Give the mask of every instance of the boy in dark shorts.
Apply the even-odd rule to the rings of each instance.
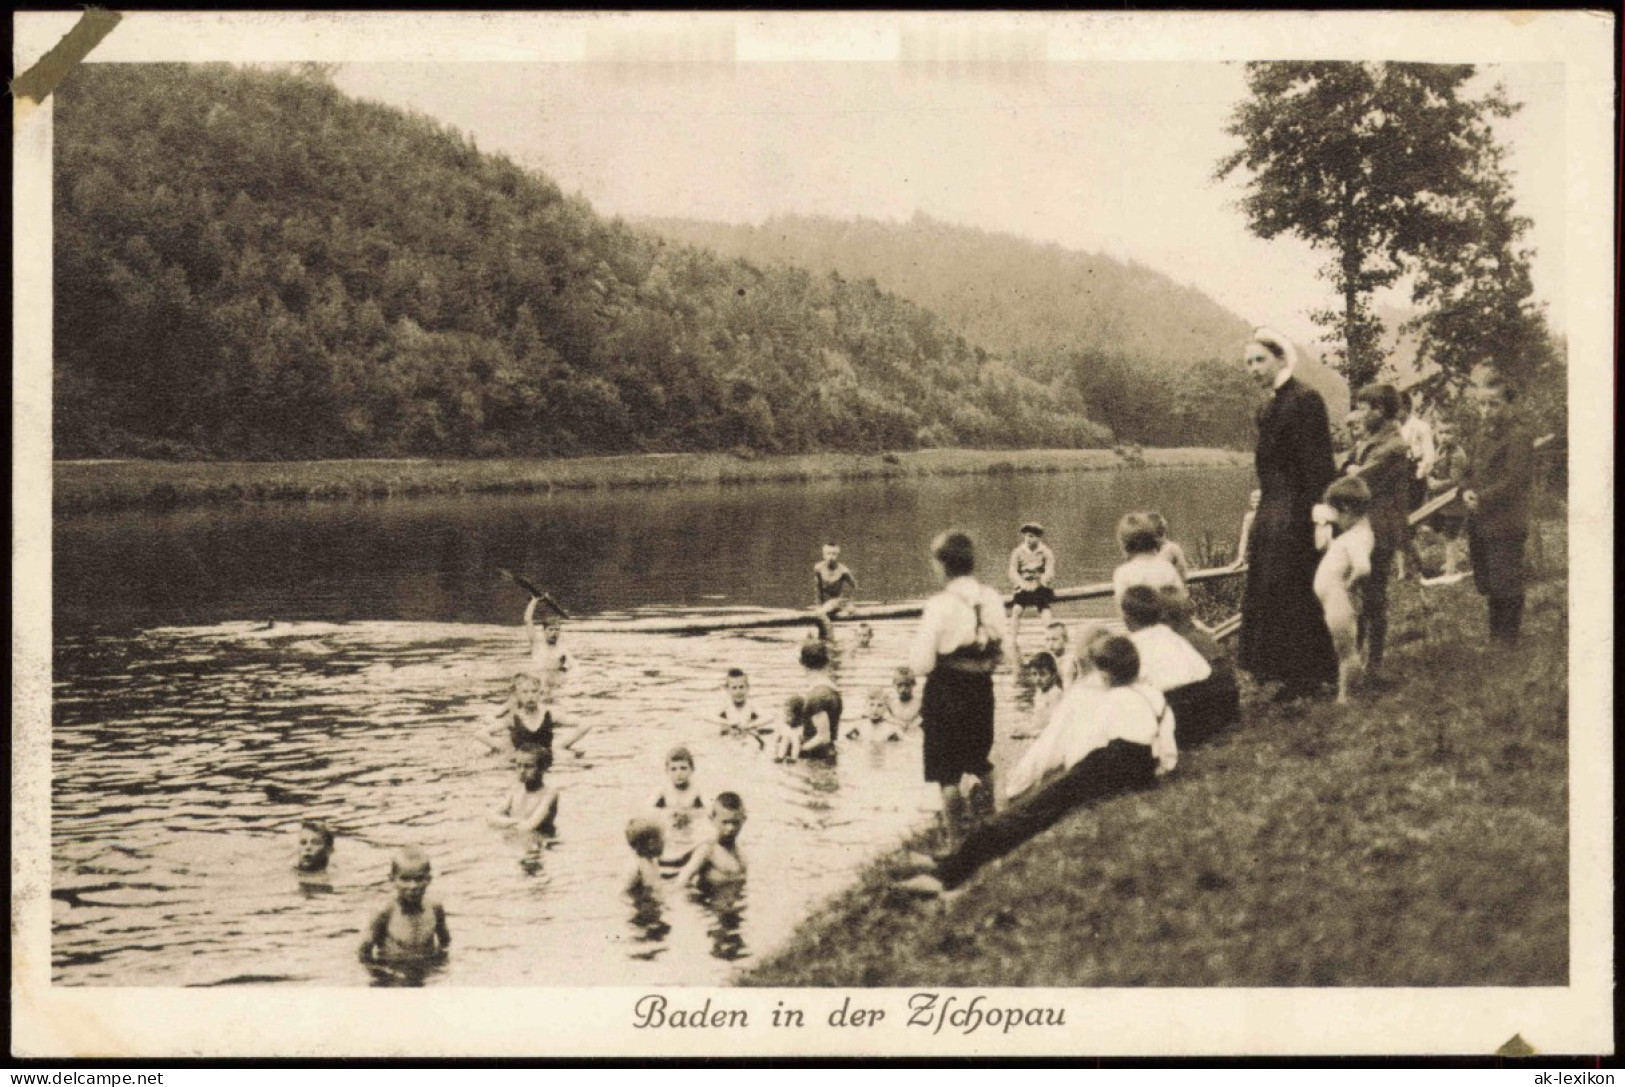
[[[451,941],[442,904],[425,896],[432,877],[430,861],[419,849],[407,848],[395,854],[391,864],[390,881],[396,897],[371,920],[358,955],[365,964],[410,964],[427,962],[443,955]]]
[[[840,547],[831,541],[822,546],[822,560],[813,567],[815,583],[816,604],[814,615],[821,637],[828,640],[833,639],[833,617],[848,609],[856,590],[855,578],[849,568],[840,562]]]
[[[1051,549],[1042,542],[1043,526],[1035,522],[1028,522],[1020,528],[1021,540],[1011,553],[1007,573],[1014,589],[1010,612],[1010,645],[1019,648],[1020,620],[1025,610],[1032,608],[1046,624],[1050,618],[1055,596],[1052,586],[1055,570],[1055,558]]]

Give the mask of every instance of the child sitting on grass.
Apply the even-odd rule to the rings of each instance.
[[[697,881],[710,886],[743,881],[747,865],[738,850],[737,839],[746,819],[743,801],[736,792],[720,792],[714,799],[710,813],[713,834],[711,838],[696,848],[688,863],[678,875],[678,882],[684,885]]]
[[[842,696],[829,669],[830,659],[827,643],[820,639],[809,639],[800,646],[799,660],[804,672],[805,691],[787,702],[785,729],[797,724],[801,731],[796,757],[811,755],[827,758],[834,756],[843,708]]]
[[[451,942],[444,909],[440,902],[426,898],[426,892],[432,877],[430,861],[419,849],[405,848],[392,858],[390,879],[396,897],[371,920],[359,950],[359,959],[368,964],[410,964],[427,962],[443,955]]]
[[[922,874],[894,885],[906,892],[934,896],[959,885],[985,863],[1003,855],[1050,826],[1079,804],[1127,789],[1151,786],[1157,774],[1172,770],[1177,760],[1173,715],[1162,695],[1139,678],[1138,654],[1129,638],[1110,634],[1089,643],[1089,656],[1106,686],[1104,693],[1077,704],[1069,694],[1049,727],[1060,734],[1054,753],[1064,759],[1064,771],[1056,779],[1017,799],[990,821],[973,830],[956,850],[932,856],[913,854],[907,859],[908,869]],[[1073,706],[1085,711],[1067,716]]]
[[[1374,535],[1366,515],[1371,496],[1367,484],[1359,477],[1342,477],[1329,485],[1324,496],[1324,506],[1316,508],[1317,519],[1332,525],[1337,534],[1328,545],[1316,571],[1312,587],[1321,603],[1326,623],[1339,659],[1338,704],[1348,704],[1351,688],[1359,681],[1363,668],[1359,646],[1359,583],[1370,574]]]
[[[515,754],[514,764],[518,779],[499,808],[493,813],[492,820],[499,825],[512,826],[525,831],[553,832],[559,800],[558,790],[545,786],[545,775],[553,760],[551,750],[539,748]]]
[[[574,752],[577,743],[592,729],[591,725],[571,725],[564,720],[553,705],[553,689],[537,676],[528,672],[518,672],[512,678],[509,696],[488,727],[474,730],[473,735],[492,752],[546,749],[551,751],[561,728],[565,728],[558,746]]]
[[[1133,512],[1124,516],[1118,525],[1118,539],[1126,561],[1117,567],[1113,575],[1114,598],[1120,606],[1124,591],[1132,585],[1144,585],[1173,597],[1188,599],[1183,578],[1173,564],[1161,556],[1162,543],[1159,539],[1152,513]]]

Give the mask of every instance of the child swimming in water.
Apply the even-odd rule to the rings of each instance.
[[[856,629],[856,646],[860,649],[866,649],[871,646],[873,638],[873,628],[867,623],[859,623]]]
[[[558,790],[545,786],[545,773],[552,767],[553,758],[550,749],[539,748],[515,753],[514,764],[518,779],[500,806],[491,816],[494,823],[533,832],[550,832],[554,830],[559,798]]]
[[[557,617],[549,614],[541,621],[540,635],[533,615],[544,598],[533,596],[526,607],[523,618],[532,666],[546,685],[555,686],[560,683],[569,667],[569,660],[566,651],[560,646],[561,628]]]
[[[392,858],[390,880],[396,897],[371,920],[359,950],[362,962],[382,964],[421,963],[444,954],[451,941],[444,908],[440,902],[426,898],[426,892],[432,877],[430,860],[417,848],[405,848]]]
[[[295,866],[296,871],[303,875],[314,875],[326,872],[334,848],[335,838],[333,832],[322,819],[306,819],[301,824],[297,860]]]
[[[1315,573],[1313,588],[1322,605],[1326,623],[1339,659],[1338,704],[1348,704],[1351,687],[1359,680],[1363,667],[1358,642],[1359,600],[1358,583],[1370,574],[1375,537],[1366,514],[1371,498],[1368,484],[1356,477],[1343,477],[1328,485],[1323,501],[1333,515],[1330,522],[1338,533],[1327,547]]]
[[[623,891],[628,894],[645,893],[659,894],[662,889],[662,876],[658,863],[665,849],[664,833],[659,822],[650,818],[638,817],[630,820],[625,831],[626,839],[634,855],[634,867],[622,883]]]
[[[508,698],[487,727],[474,729],[473,735],[493,753],[506,750],[526,751],[544,748],[551,752],[556,740],[561,748],[574,752],[579,741],[592,730],[592,725],[577,725],[565,719],[555,707],[553,689],[531,672],[518,672],[513,677]]]
[[[792,762],[799,761],[802,743],[805,697],[798,695],[794,695],[787,699],[780,724],[774,736],[773,762]]]
[[[1069,629],[1064,621],[1057,620],[1050,622],[1046,630],[1046,651],[1054,659],[1061,688],[1068,688],[1083,674],[1083,666],[1070,647]]]
[[[688,747],[676,746],[668,752],[665,762],[668,782],[653,799],[652,806],[664,822],[665,849],[659,863],[665,868],[676,870],[686,863],[700,838],[698,819],[706,810],[706,803],[692,783],[695,766],[694,758]]]
[[[766,720],[749,701],[750,686],[748,677],[742,669],[736,667],[728,669],[724,685],[727,696],[714,719],[719,723],[721,734],[746,734],[755,736],[758,731],[767,726]]]
[[[710,816],[713,832],[711,839],[698,846],[687,864],[679,874],[678,882],[684,885],[696,881],[709,885],[739,882],[745,878],[746,864],[738,850],[737,839],[746,819],[743,801],[736,792],[720,792],[711,806]]]

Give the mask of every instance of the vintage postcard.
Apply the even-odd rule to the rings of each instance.
[[[14,16],[12,1041],[14,1057],[1070,1057],[1612,1053],[1613,699],[1614,16],[1568,13],[27,13]]]

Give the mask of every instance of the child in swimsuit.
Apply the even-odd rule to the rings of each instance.
[[[822,560],[813,567],[816,599],[815,616],[822,637],[829,640],[833,635],[832,617],[848,609],[856,589],[855,578],[850,570],[839,561],[840,547],[831,542],[822,546]]]
[[[1146,585],[1172,598],[1189,599],[1184,580],[1174,565],[1160,554],[1162,548],[1151,513],[1133,512],[1124,516],[1118,525],[1118,538],[1126,561],[1116,568],[1113,575],[1114,598],[1120,607],[1123,592],[1132,585]]]
[[[743,881],[747,865],[738,850],[737,839],[746,818],[743,802],[736,792],[722,792],[717,795],[711,807],[712,838],[697,847],[688,863],[679,874],[678,883],[685,885],[697,880],[709,886]]]
[[[526,831],[553,832],[559,801],[558,791],[545,785],[545,775],[553,762],[551,750],[544,748],[515,753],[514,764],[518,779],[501,806],[492,814],[492,821],[498,825],[511,826]]]
[[[561,630],[556,616],[549,615],[543,619],[539,634],[534,618],[535,610],[543,598],[533,596],[525,609],[523,620],[527,632],[528,648],[533,666],[546,685],[555,686],[560,683],[569,667],[568,655],[559,645]]]
[[[1322,605],[1326,623],[1339,659],[1338,703],[1348,704],[1351,686],[1358,681],[1363,669],[1358,643],[1359,595],[1356,585],[1371,573],[1371,553],[1376,542],[1366,512],[1370,502],[1370,489],[1359,477],[1345,477],[1335,481],[1327,488],[1324,498],[1325,507],[1317,507],[1317,519],[1327,520],[1337,530],[1337,534],[1327,547],[1314,575],[1313,588]]]
[[[474,729],[473,735],[493,753],[509,750],[522,752],[546,748],[551,752],[557,737],[560,748],[574,751],[577,743],[592,729],[592,725],[577,725],[561,716],[553,704],[553,689],[531,672],[519,672],[513,676],[509,697],[487,727]]]
[[[415,848],[402,849],[392,860],[390,878],[396,897],[371,920],[358,955],[364,963],[420,963],[443,956],[451,941],[442,903],[425,897],[432,876],[429,858]]]
[[[665,847],[663,830],[659,822],[651,819],[638,817],[629,821],[625,833],[627,841],[633,852],[635,860],[633,869],[622,883],[623,891],[628,894],[646,893],[659,894],[662,889],[662,875],[658,863]]]
[[[724,684],[727,696],[715,717],[723,734],[745,734],[754,736],[761,729],[767,726],[766,720],[749,702],[749,681],[745,672],[737,667],[729,669]]]
[[[672,875],[686,863],[701,837],[699,820],[706,810],[705,800],[691,784],[695,766],[693,756],[687,747],[677,746],[666,755],[668,783],[654,798],[652,806],[664,822],[664,851],[659,863]]]
[[[1050,618],[1055,595],[1051,585],[1055,572],[1055,558],[1051,549],[1042,542],[1043,526],[1030,521],[1020,527],[1021,540],[1011,553],[1007,572],[1014,589],[1010,612],[1010,640],[1013,647],[1017,645],[1021,618],[1025,609],[1032,608],[1046,623]]]
[[[873,719],[876,727],[875,738],[891,741],[901,740],[902,736],[919,723],[921,702],[916,695],[917,680],[911,668],[906,665],[898,667],[894,673],[892,688],[881,700],[882,716]]]

